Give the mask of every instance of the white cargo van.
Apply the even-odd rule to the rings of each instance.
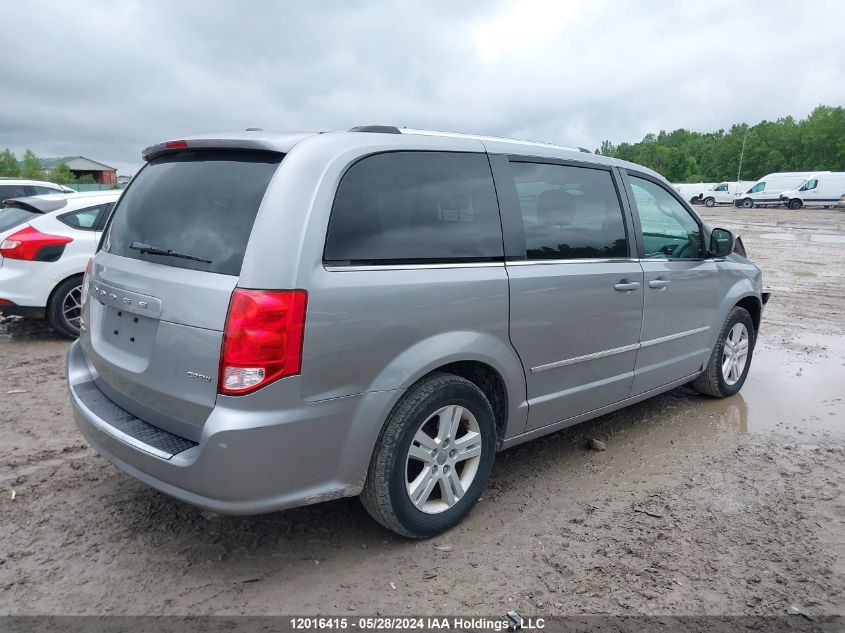
[[[780,172],[769,174],[760,179],[746,191],[737,195],[734,201],[735,207],[752,208],[756,206],[781,205],[780,195],[786,191],[796,188],[815,172]]]
[[[791,209],[796,210],[804,206],[836,206],[845,194],[845,172],[819,172],[809,176],[799,187],[785,192],[780,195],[781,202]]]
[[[726,181],[717,184],[709,189],[700,191],[696,196],[699,202],[708,207],[712,207],[718,204],[733,204],[736,195],[747,190],[755,184],[755,181]]]
[[[673,188],[680,194],[683,199],[693,204],[697,204],[700,200],[698,196],[701,192],[714,186],[717,183],[706,183],[701,182],[695,183],[672,184]]]

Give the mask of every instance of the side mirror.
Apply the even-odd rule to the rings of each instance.
[[[712,230],[710,237],[709,251],[712,256],[717,257],[725,257],[731,254],[734,250],[736,239],[732,232],[721,228],[716,228]]]

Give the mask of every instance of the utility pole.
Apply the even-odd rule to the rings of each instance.
[[[741,148],[741,152],[739,161],[739,165],[737,178],[737,182],[741,181],[741,172],[744,153],[744,149],[745,149],[748,130],[748,127],[746,126],[742,144]]]

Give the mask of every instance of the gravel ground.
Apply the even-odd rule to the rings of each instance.
[[[125,476],[88,448],[75,429],[64,389],[64,357],[68,344],[37,323],[0,323],[0,614],[483,613],[494,615],[513,609],[526,614],[784,614],[792,605],[810,614],[845,614],[845,251],[845,212],[830,210],[745,210],[701,209],[710,224],[738,231],[775,294],[767,309],[750,376],[740,396],[717,402],[681,388],[624,410],[499,454],[490,487],[465,523],[433,541],[409,542],[387,532],[371,521],[355,498],[269,515],[236,519],[206,513],[169,498]],[[588,438],[604,440],[607,451],[589,451]]]

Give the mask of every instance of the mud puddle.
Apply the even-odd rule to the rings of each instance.
[[[718,417],[717,423],[745,433],[782,434],[801,437],[809,441],[827,436],[845,437],[845,338],[831,336],[803,335],[793,339],[774,342],[760,341],[755,350],[749,375],[740,393],[726,400],[702,400],[698,406]]]
[[[0,339],[5,341],[12,340],[55,339],[61,338],[49,325],[45,319],[31,319],[16,317],[7,317],[0,315]]]
[[[845,244],[845,235],[820,234],[806,233],[766,233],[759,236],[764,239],[795,241],[803,241],[824,243]]]

